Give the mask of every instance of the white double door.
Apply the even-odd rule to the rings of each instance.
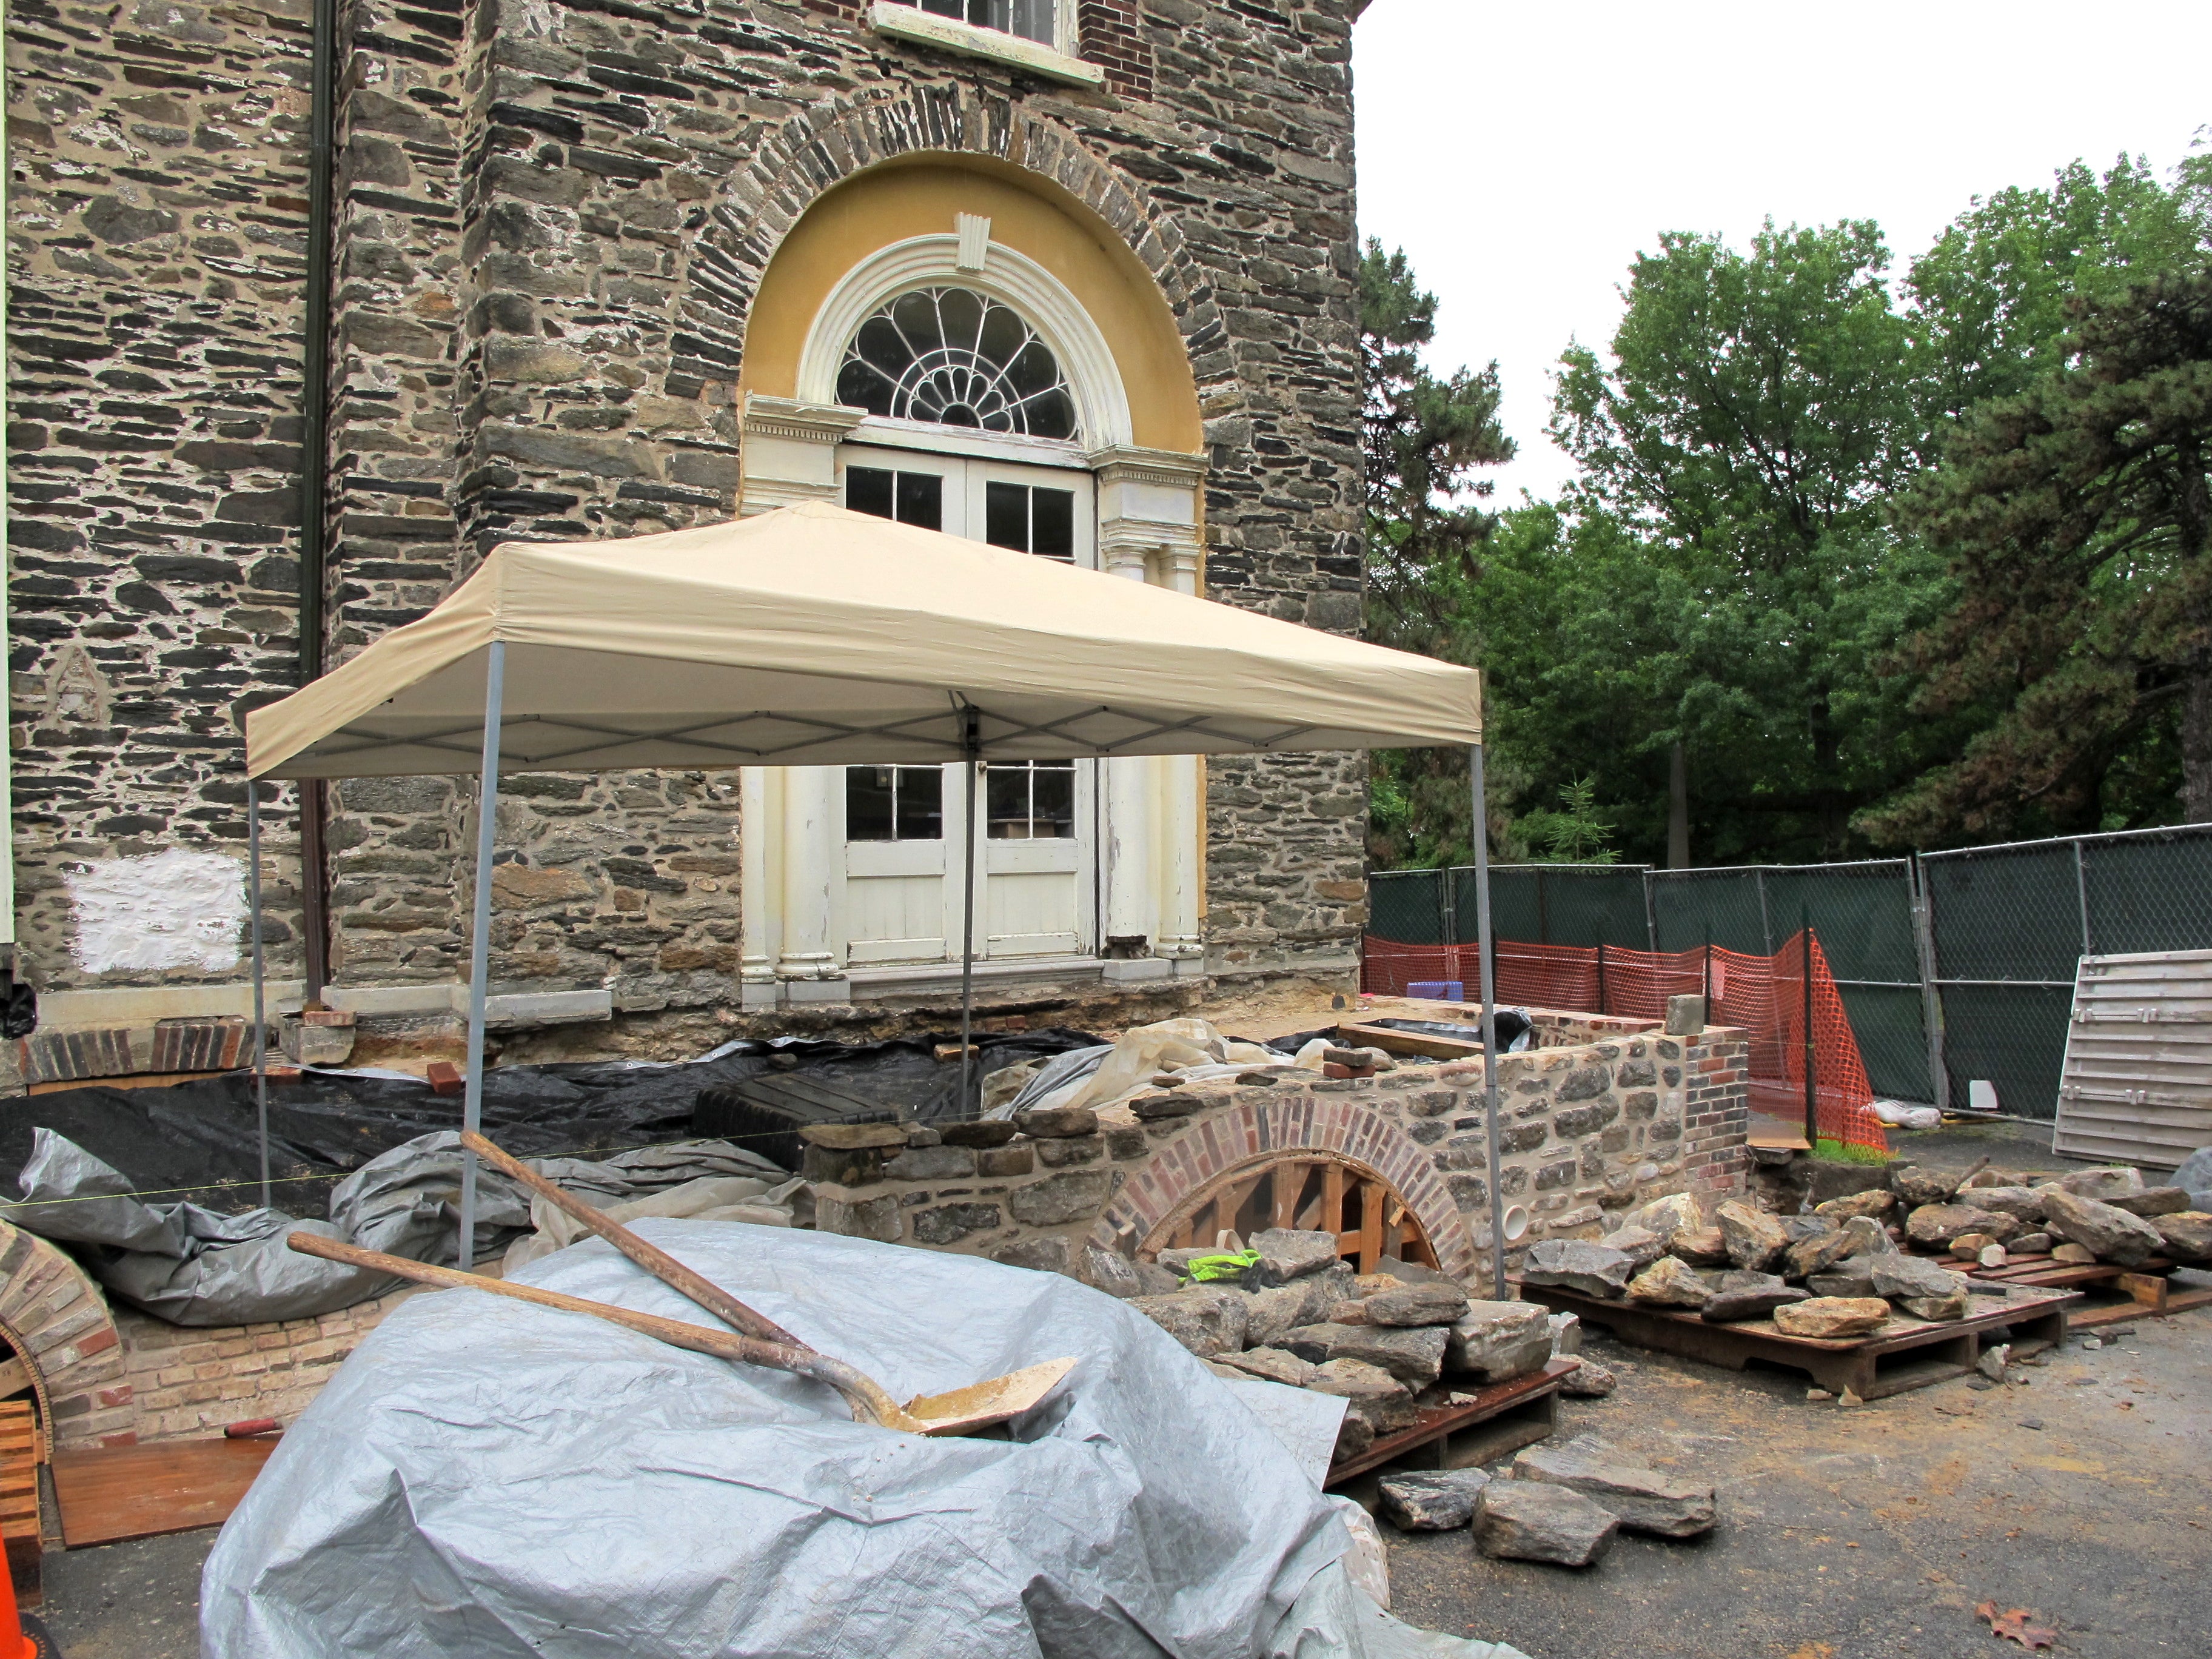
[[[973,838],[975,853],[975,952],[982,959],[1085,954],[1095,951],[1100,799],[1095,761],[993,763],[979,768],[975,813],[969,814],[961,765],[845,768],[834,811],[842,838],[842,878],[833,896],[833,924],[848,967],[930,963],[959,959],[963,836]],[[839,447],[839,485],[847,507],[1085,568],[1096,565],[1095,510],[1091,475],[1075,471],[848,443]]]

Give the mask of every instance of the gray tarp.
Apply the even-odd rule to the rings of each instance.
[[[461,1154],[457,1133],[447,1130],[418,1137],[372,1159],[331,1189],[328,1221],[302,1221],[266,1207],[230,1216],[193,1203],[148,1204],[133,1196],[128,1178],[60,1134],[42,1127],[34,1131],[33,1155],[18,1176],[22,1202],[0,1202],[0,1218],[51,1240],[76,1246],[87,1269],[116,1297],[173,1323],[194,1327],[243,1325],[313,1316],[386,1294],[401,1280],[288,1249],[284,1236],[295,1227],[411,1260],[456,1261]],[[784,1172],[763,1158],[723,1142],[705,1141],[631,1150],[600,1163],[567,1158],[526,1160],[542,1173],[599,1206],[703,1176],[755,1175],[781,1181]],[[487,1257],[532,1224],[528,1194],[495,1170],[482,1169],[478,1176],[477,1251]]]
[[[286,1436],[208,1559],[201,1600],[204,1658],[636,1659],[746,1655],[896,1659],[1234,1659],[1510,1653],[1407,1631],[1367,1607],[1334,1564],[1347,1545],[1342,1522],[1295,1459],[1205,1367],[1134,1310],[1062,1276],[851,1238],[726,1222],[647,1219],[637,1231],[817,1346],[860,1365],[903,1400],[1067,1355],[1079,1362],[1066,1382],[1006,1439],[917,1437],[855,1425],[829,1389],[786,1375],[675,1349],[599,1321],[462,1290],[413,1297],[377,1328]],[[596,1239],[531,1264],[518,1279],[699,1324],[711,1320]]]

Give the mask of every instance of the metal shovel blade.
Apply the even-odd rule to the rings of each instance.
[[[932,1437],[961,1435],[1018,1417],[1040,1404],[1075,1366],[1075,1358],[1065,1358],[1029,1366],[994,1378],[939,1395],[917,1396],[905,1405],[905,1412],[921,1425],[921,1432]]]

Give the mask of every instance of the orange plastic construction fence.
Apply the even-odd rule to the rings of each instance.
[[[1674,952],[1498,942],[1494,946],[1498,1002],[1660,1021],[1671,994],[1707,994],[1709,1023],[1743,1028],[1750,1036],[1751,1107],[1759,1113],[1802,1125],[1805,1118],[1807,1043],[1805,963],[1808,941],[1811,953],[1811,1070],[1820,1136],[1887,1152],[1882,1126],[1871,1109],[1873,1096],[1853,1030],[1817,937],[1801,932],[1771,957],[1711,947]],[[1480,994],[1477,946],[1409,945],[1369,936],[1364,942],[1362,988],[1371,994],[1402,996],[1417,981],[1460,981],[1468,998]]]

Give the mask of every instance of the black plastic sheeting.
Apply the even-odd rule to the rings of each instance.
[[[798,1038],[736,1042],[700,1060],[667,1065],[586,1063],[495,1068],[485,1073],[483,1123],[486,1135],[516,1157],[587,1156],[685,1137],[701,1088],[739,1082],[769,1070],[810,1073],[866,1101],[929,1122],[975,1115],[958,1100],[961,1066],[934,1059],[934,1046],[957,1039],[927,1035],[859,1045]],[[30,1158],[33,1128],[52,1128],[129,1177],[136,1193],[234,1212],[260,1204],[255,1077],[246,1071],[155,1090],[93,1086],[10,1101],[0,1114],[0,1170],[12,1176]],[[319,1071],[268,1089],[272,1206],[295,1216],[324,1217],[335,1180],[417,1135],[460,1127],[463,1103],[410,1078]],[[1059,1029],[979,1036],[971,1091],[990,1070],[1098,1043],[1091,1035]]]
[[[1370,1026],[1446,1038],[1480,1045],[1483,1038],[1480,1024],[1387,1018],[1363,1019],[1358,1023]],[[1515,1046],[1533,1030],[1533,1023],[1522,1010],[1500,1006],[1492,1012],[1502,1053],[1520,1051]],[[1304,1032],[1267,1039],[1264,1046],[1292,1056],[1305,1044],[1317,1038],[1344,1045],[1338,1024],[1331,1024]]]

